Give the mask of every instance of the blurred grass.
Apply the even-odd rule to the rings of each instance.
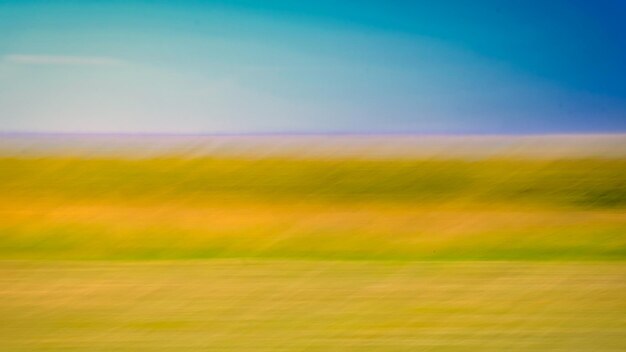
[[[185,259],[208,258],[298,258],[321,259],[446,260],[622,260],[626,258],[626,217],[623,213],[593,210],[575,211],[449,208],[365,205],[335,205],[247,203],[215,204],[211,206],[156,205],[90,204],[29,203],[14,201],[0,208],[0,258],[11,259]]]
[[[300,261],[212,260],[189,262],[0,262],[0,350],[15,352],[38,351],[320,351],[570,351],[623,351],[626,347],[625,313],[626,267],[620,263],[439,262],[433,263]]]
[[[0,191],[4,195],[49,196],[79,199],[103,198],[124,200],[143,199],[158,201],[176,199],[200,201],[220,197],[237,197],[267,200],[285,199],[294,200],[348,201],[435,202],[466,200],[487,202],[526,203],[554,206],[591,207],[622,207],[626,205],[626,159],[576,159],[554,160],[505,159],[472,161],[464,160],[369,160],[356,159],[222,158],[201,158],[167,157],[146,159],[45,157],[41,158],[16,158],[0,157]]]
[[[275,258],[418,260],[626,260],[626,161],[620,159],[518,160],[404,160],[241,158],[186,158],[181,156],[146,159],[68,158],[0,158],[0,259],[119,259]]]
[[[183,156],[146,159],[37,157],[0,157],[0,351],[504,351],[621,351],[626,349],[625,319],[626,309],[626,161],[621,159],[517,160],[404,160],[241,158],[188,158]]]

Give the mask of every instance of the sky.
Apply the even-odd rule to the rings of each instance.
[[[626,132],[626,2],[621,0],[483,1],[320,0],[158,1],[62,1],[0,0],[0,132],[163,133],[211,134],[216,133],[322,133],[529,134]]]

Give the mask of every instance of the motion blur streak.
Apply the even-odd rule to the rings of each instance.
[[[441,351],[528,351],[616,351],[626,349],[624,325],[626,282],[626,164],[623,135],[518,137],[320,136],[276,136],[182,137],[11,135],[3,140],[0,167],[0,347],[7,351],[209,351],[412,351],[418,349]]]

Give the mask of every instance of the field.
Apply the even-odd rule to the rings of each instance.
[[[1,269],[0,332],[3,351],[414,351],[623,351],[626,346],[624,335],[626,304],[624,300],[626,266],[617,263],[603,264],[500,262],[405,262],[238,260],[217,260],[192,262],[138,262],[4,263]]]
[[[400,158],[257,156],[165,155],[127,158],[108,155],[4,155],[0,159],[0,351],[14,351],[503,351],[622,351],[626,345],[626,158],[551,158],[503,157],[477,158]]]

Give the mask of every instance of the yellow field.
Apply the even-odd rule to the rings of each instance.
[[[107,157],[0,157],[0,351],[503,351],[623,351],[626,345],[626,160],[601,158],[545,160],[523,159],[449,160],[258,158],[163,157],[130,159]]]
[[[450,260],[626,260],[626,162],[621,159],[521,160],[410,160],[231,158],[185,158],[181,156],[144,159],[78,158],[46,157],[0,158],[0,239],[0,259],[192,259],[226,257],[337,259]]]
[[[5,351],[357,351],[621,351],[626,350],[625,315],[626,268],[624,264],[599,264],[499,262],[357,262],[307,261],[209,260],[188,262],[4,262],[0,268],[0,350]]]
[[[509,260],[622,260],[626,252],[626,213],[612,209],[571,210],[451,205],[427,206],[399,204],[359,203],[314,203],[230,201],[197,204],[97,202],[11,199],[0,204],[1,232],[0,255],[6,259],[189,259],[222,257],[239,258],[251,257],[270,258],[430,260],[435,259],[471,260],[484,259]]]

